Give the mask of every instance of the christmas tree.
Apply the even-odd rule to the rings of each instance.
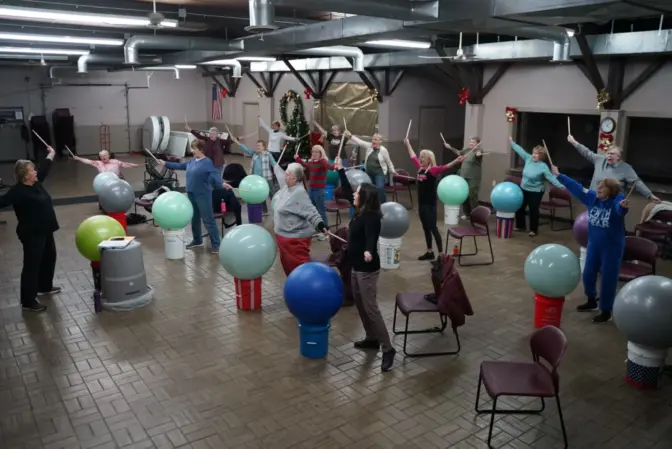
[[[297,137],[297,140],[293,142],[287,142],[287,148],[283,157],[283,161],[288,161],[293,160],[297,146],[300,145],[299,155],[303,158],[307,158],[310,154],[311,150],[310,128],[305,118],[303,101],[300,95],[293,90],[289,90],[282,98],[280,102],[280,115],[282,123],[286,126],[284,131],[287,136]],[[291,117],[288,116],[288,108],[290,100],[293,102],[294,108]]]

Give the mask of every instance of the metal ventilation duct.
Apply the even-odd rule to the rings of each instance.
[[[230,67],[232,71],[232,78],[242,78],[242,67],[241,63],[237,60],[232,59],[230,60],[221,60],[217,61],[216,60],[217,64],[212,64],[212,66],[219,67]],[[204,64],[207,65],[209,64]]]
[[[245,29],[246,31],[255,33],[273,31],[279,28],[278,26],[274,24],[275,18],[275,13],[274,8],[271,4],[271,0],[249,0],[249,25]]]
[[[124,45],[125,64],[140,64],[139,59],[138,52],[140,48],[174,50],[189,50],[216,51],[243,51],[242,41],[237,41],[231,42],[223,40],[202,38],[196,38],[173,36],[135,35],[128,39]]]
[[[79,56],[77,63],[77,73],[83,74],[88,72],[88,68],[89,64],[114,65],[119,65],[124,64],[124,57],[120,55],[111,55],[91,54]],[[142,58],[139,63],[146,64],[152,64],[161,63],[161,58]]]
[[[353,59],[352,70],[356,72],[361,72],[365,71],[364,62],[364,55],[361,49],[356,47],[338,46],[332,47],[319,47],[291,52],[295,54],[316,55],[341,56],[351,58]]]

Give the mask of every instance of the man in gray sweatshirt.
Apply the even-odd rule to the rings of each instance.
[[[636,190],[643,196],[654,202],[659,203],[660,199],[654,195],[651,191],[639,178],[631,165],[626,163],[621,160],[621,149],[616,146],[611,146],[607,151],[605,155],[598,154],[592,151],[585,146],[577,142],[572,135],[568,135],[567,139],[569,143],[573,145],[583,157],[594,165],[594,171],[591,183],[589,188],[594,190],[603,179],[610,178],[615,179],[620,182],[622,188],[625,189],[626,185],[634,185]]]
[[[316,230],[327,234],[328,230],[303,185],[304,174],[303,167],[297,163],[290,163],[285,173],[278,165],[274,165],[274,172],[281,189],[274,195],[273,204],[274,229],[282,266],[288,276],[294,269],[310,260],[310,248],[313,235]]]

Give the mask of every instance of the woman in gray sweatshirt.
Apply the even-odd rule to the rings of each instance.
[[[291,163],[284,172],[278,164],[272,167],[281,189],[274,196],[273,202],[275,205],[273,209],[274,227],[281,263],[286,274],[289,275],[294,269],[310,260],[310,249],[312,238],[316,230],[327,234],[328,230],[323,221],[321,216],[311,201],[303,185],[304,175],[303,167],[297,163]]]
[[[605,179],[610,178],[618,180],[622,189],[626,189],[626,184],[630,185],[634,184],[635,188],[641,195],[654,202],[659,203],[660,199],[654,195],[651,191],[638,177],[632,166],[621,160],[621,149],[617,146],[611,146],[607,151],[605,155],[598,154],[592,151],[585,146],[577,142],[572,135],[568,135],[567,141],[575,147],[582,156],[594,165],[594,171],[591,183],[589,189],[595,190],[600,182]]]

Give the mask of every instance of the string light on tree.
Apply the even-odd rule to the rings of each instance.
[[[370,88],[368,91],[370,98],[373,101],[378,99],[379,94],[378,90],[374,88]]]

